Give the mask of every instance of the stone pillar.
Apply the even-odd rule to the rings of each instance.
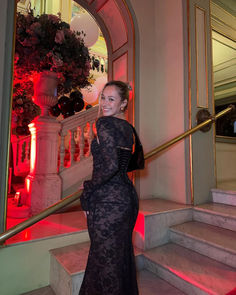
[[[41,116],[29,125],[31,136],[30,170],[30,172],[25,181],[26,181],[25,185],[27,193],[27,205],[30,206],[32,214],[36,214],[55,203],[61,199],[61,179],[57,172],[58,152],[58,134],[62,125],[54,118],[50,117],[49,112],[50,107],[56,104],[58,100],[57,97],[57,77],[56,73],[46,71],[39,74],[39,75],[34,82],[34,89],[35,101],[41,108],[42,112]]]
[[[32,214],[36,214],[55,203],[61,199],[61,186],[62,184],[61,179],[57,172],[58,150],[58,133],[61,127],[59,122],[50,118],[40,117],[38,120],[30,124],[29,127],[31,134],[31,151],[30,172],[26,179],[26,188],[28,196],[27,203],[31,208]]]

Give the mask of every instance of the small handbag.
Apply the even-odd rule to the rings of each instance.
[[[131,156],[128,166],[127,171],[130,172],[134,170],[139,170],[144,169],[145,165],[145,161],[144,157],[143,148],[139,138],[134,127],[131,125],[132,128],[135,136],[135,147],[134,151]]]

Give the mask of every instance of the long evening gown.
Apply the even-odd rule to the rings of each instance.
[[[88,229],[91,243],[85,274],[79,294],[82,295],[138,295],[138,290],[136,276],[136,272],[134,255],[132,243],[132,234],[138,212],[138,198],[135,189],[126,172],[131,154],[133,142],[133,131],[131,126],[127,121],[114,117],[100,117],[97,122],[97,137],[92,142],[91,149],[93,157],[93,170],[92,179],[84,183],[84,191],[80,200],[88,200],[88,207],[83,209],[89,211],[87,218]]]

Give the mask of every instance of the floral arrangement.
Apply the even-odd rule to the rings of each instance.
[[[84,44],[83,37],[86,35],[82,32],[73,32],[68,24],[64,22],[57,16],[44,14],[39,16],[34,16],[32,10],[26,15],[17,13],[16,28],[15,59],[14,64],[13,99],[13,109],[17,116],[16,122],[18,126],[22,126],[23,119],[33,120],[34,117],[40,114],[40,108],[34,104],[32,100],[34,94],[33,81],[36,74],[45,70],[56,72],[58,77],[58,97],[74,90],[84,88],[90,85],[89,79],[90,67],[90,58],[88,49]],[[29,117],[29,110],[33,113]]]

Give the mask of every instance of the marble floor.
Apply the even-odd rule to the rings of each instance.
[[[25,242],[38,239],[44,239],[51,236],[64,235],[69,233],[81,231],[86,230],[86,219],[82,211],[73,211],[71,212],[66,212],[62,213],[54,214],[37,223],[13,237],[7,240],[6,244],[24,243]],[[180,210],[184,208],[188,208],[190,206],[186,205],[180,204],[165,200],[157,199],[150,199],[146,200],[140,200],[140,211],[145,215],[150,215],[161,212],[166,212],[172,210]],[[21,219],[7,218],[7,229],[8,229],[26,220],[27,219]]]
[[[6,241],[6,245],[18,243],[23,243],[28,241],[40,239],[44,239],[52,236],[63,235],[70,233],[86,230],[87,229],[86,218],[82,211],[73,211],[75,212],[60,213],[51,215],[19,233]],[[8,218],[7,223],[7,229],[12,227],[21,222],[25,221],[25,219],[18,219]]]
[[[176,288],[165,281],[159,278],[154,274],[146,270],[141,270],[143,271],[138,272],[137,276],[138,278],[139,292],[140,295],[157,295],[155,294],[162,295],[184,295],[184,293]],[[53,291],[50,286],[48,286],[43,288],[26,293],[20,295],[56,295]]]

